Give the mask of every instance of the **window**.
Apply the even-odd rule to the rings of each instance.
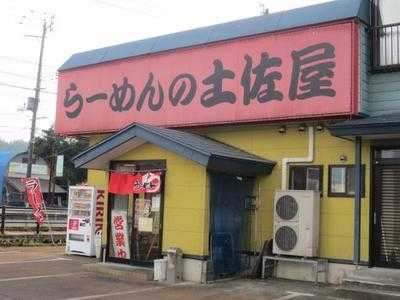
[[[350,197],[354,196],[355,192],[355,169],[354,165],[334,165],[329,167],[329,191],[328,195],[332,197]],[[361,182],[362,190],[361,192],[363,197],[365,193],[364,183],[365,179],[365,167],[363,164],[362,169],[362,175]]]
[[[400,1],[396,0],[374,0],[373,11],[373,26],[372,35],[374,47],[373,48],[373,65],[376,70],[388,70],[398,69],[400,66],[400,49],[399,45],[400,33],[400,14],[398,13],[400,10]]]
[[[375,23],[377,25],[385,25],[399,23],[400,21],[400,13],[399,15],[400,7],[400,1],[396,0],[375,0],[376,9],[375,18],[376,18]]]
[[[23,163],[27,164],[29,161],[28,157],[23,157],[22,159],[22,163]],[[36,159],[34,158],[32,158],[32,164],[35,164],[36,163]]]
[[[290,174],[289,179],[290,185],[290,189],[295,190],[313,190],[322,192],[322,188],[323,186],[322,182],[323,174],[323,166],[317,165],[306,165],[308,166],[302,165],[304,166],[290,166]]]
[[[400,158],[400,149],[384,149],[379,151],[380,153],[380,158],[383,159],[396,159]]]

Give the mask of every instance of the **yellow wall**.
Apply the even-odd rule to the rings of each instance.
[[[165,199],[163,246],[164,250],[170,246],[180,246],[186,254],[202,255],[208,254],[209,200],[209,186],[207,173],[204,168],[197,164],[168,151],[149,144],[146,144],[118,158],[119,160],[166,159],[167,164]],[[259,126],[221,127],[205,128],[197,131],[213,138],[277,162],[271,175],[258,177],[254,193],[258,196],[259,209],[253,215],[251,227],[255,229],[252,233],[251,239],[254,250],[260,250],[264,240],[272,236],[273,216],[273,197],[275,189],[280,189],[281,183],[281,161],[283,157],[307,156],[308,132],[298,132],[296,126],[289,126],[285,134],[278,133],[278,126]],[[323,195],[321,203],[321,219],[319,257],[352,260],[353,252],[353,198],[328,197],[328,166],[334,164],[354,164],[354,142],[332,137],[326,129],[315,133],[315,159],[313,164],[323,165]],[[362,261],[368,261],[369,233],[369,204],[370,152],[368,144],[363,144],[363,162],[366,166],[365,187],[365,196],[362,201],[362,238],[361,257]],[[88,183],[107,184],[102,172],[89,171]],[[344,163],[338,158],[342,155],[346,155],[348,159]]]
[[[208,251],[208,206],[207,202],[208,196],[206,192],[207,186],[207,176],[205,168],[193,162],[166,150],[147,143],[115,159],[115,161],[134,160],[166,160],[167,168],[165,179],[163,236],[163,250],[173,246],[179,246],[186,254],[199,255],[205,255]],[[89,183],[98,178],[97,172],[89,170]]]
[[[87,177],[87,181],[88,185],[93,186],[97,189],[102,189],[106,191],[105,195],[104,206],[103,224],[102,245],[106,245],[107,220],[108,198],[108,172],[101,171],[95,170],[88,170]],[[91,146],[99,142],[107,136],[105,135],[92,135],[89,140],[89,145]]]
[[[255,192],[259,197],[259,208],[254,219],[255,227],[260,229],[254,233],[253,245],[259,250],[264,240],[272,236],[273,216],[273,199],[274,191],[281,188],[281,162],[283,157],[307,156],[308,142],[308,132],[297,132],[297,126],[288,127],[285,134],[278,133],[278,126],[245,126],[241,127],[218,127],[199,130],[199,132],[218,140],[245,150],[252,153],[278,162],[270,176],[259,177]],[[354,142],[332,137],[326,129],[321,132],[315,131],[315,161],[311,164],[323,165],[323,195],[321,203],[320,238],[319,256],[337,259],[353,259],[353,198],[346,198],[328,197],[328,166],[334,164],[354,164]],[[369,240],[369,198],[370,152],[368,144],[364,144],[362,152],[363,162],[366,166],[365,187],[365,196],[362,200],[362,232],[361,259],[368,262]],[[349,159],[345,162],[341,162],[339,158],[343,153]]]

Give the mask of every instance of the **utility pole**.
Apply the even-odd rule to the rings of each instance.
[[[265,7],[265,4],[261,2],[259,2],[260,14],[261,16],[266,15],[270,14],[269,13],[269,9]]]
[[[40,96],[41,84],[41,80],[42,66],[44,46],[46,35],[48,28],[51,32],[53,26],[54,16],[53,16],[49,25],[46,19],[43,20],[42,31],[41,36],[37,36],[29,35],[32,37],[37,37],[41,39],[37,75],[36,79],[35,96],[33,101],[32,112],[32,117],[31,124],[30,139],[28,149],[28,160],[26,178],[30,178],[32,174],[33,154],[34,142],[36,122],[36,118]]]

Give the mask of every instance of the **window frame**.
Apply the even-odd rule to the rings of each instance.
[[[384,24],[381,24],[380,11],[380,0],[374,0],[370,2],[371,20],[371,27],[370,31],[371,35],[371,39],[370,43],[371,47],[370,59],[371,67],[371,71],[374,73],[378,73],[393,72],[400,71],[400,64],[389,64],[381,65],[381,30],[386,30],[386,28],[400,27],[400,22]],[[400,55],[400,49],[396,49],[399,53],[396,55]]]
[[[355,194],[350,194],[348,190],[348,184],[347,169],[353,167],[351,168],[355,168],[355,164],[336,164],[332,165],[328,165],[328,197],[333,197],[350,198],[354,198]],[[332,192],[331,180],[332,178],[332,169],[334,168],[345,168],[345,191],[344,193]],[[361,193],[361,197],[365,197],[365,176],[366,170],[365,165],[364,163],[361,167],[361,184],[362,188]]]
[[[293,173],[292,170],[296,168],[318,168],[320,173],[319,183],[319,187],[320,187],[319,191],[321,194],[322,196],[324,188],[323,187],[323,176],[324,166],[322,165],[310,165],[304,164],[302,165],[290,165],[289,168],[289,190],[294,190],[294,188],[292,188],[293,177]],[[307,177],[306,179],[306,185],[307,183]]]

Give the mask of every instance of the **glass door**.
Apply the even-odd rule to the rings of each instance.
[[[135,205],[133,229],[132,242],[133,240],[133,260],[137,262],[147,263],[161,257],[161,209],[162,193],[157,193],[151,194],[145,193],[143,194],[135,195],[134,201]]]
[[[136,265],[149,265],[153,264],[153,260],[161,257],[162,245],[162,222],[163,202],[164,176],[161,174],[161,185],[160,190],[156,193],[146,193],[125,195],[109,194],[108,225],[108,240],[106,257],[107,261]],[[122,162],[114,163],[112,169],[118,171],[136,174],[146,173],[155,170],[154,161],[148,166],[149,161],[143,162],[135,162]],[[161,169],[162,165],[157,169]]]
[[[121,263],[130,263],[131,257],[131,239],[132,233],[133,213],[132,196],[124,195],[110,194],[108,222],[109,222],[108,233],[107,257],[109,261]]]

